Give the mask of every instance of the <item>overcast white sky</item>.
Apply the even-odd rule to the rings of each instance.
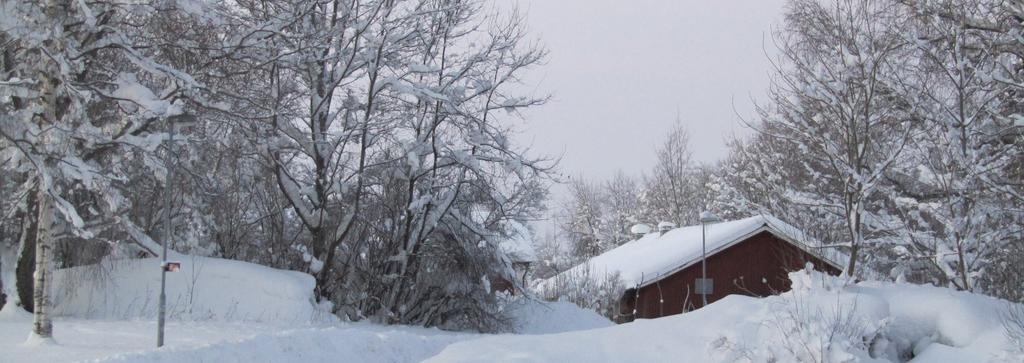
[[[551,53],[546,64],[532,72],[527,80],[539,93],[549,92],[555,97],[549,104],[526,113],[527,123],[520,142],[532,146],[535,153],[562,157],[561,168],[566,174],[598,178],[608,177],[618,170],[634,173],[646,171],[653,165],[654,149],[674,121],[678,109],[681,120],[691,131],[691,148],[697,160],[711,162],[726,156],[724,139],[734,133],[746,134],[733,109],[746,117],[753,113],[751,98],[762,98],[767,85],[769,64],[763,49],[771,46],[770,33],[781,17],[784,0],[499,0],[503,6],[519,5],[526,13],[531,34],[539,39]]]

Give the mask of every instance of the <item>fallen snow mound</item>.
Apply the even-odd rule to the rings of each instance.
[[[197,347],[173,348],[126,354],[100,359],[95,362],[113,363],[118,362],[153,363],[162,362],[217,362],[221,363],[276,362],[418,362],[438,353],[444,347],[456,341],[472,337],[471,335],[443,332],[438,330],[410,327],[390,327],[367,324],[354,324],[346,326],[311,328],[257,336],[232,342],[225,342]]]
[[[850,283],[844,279],[806,270],[792,273],[793,291],[764,299],[733,295],[691,313],[597,329],[540,336],[494,336],[452,344],[426,362],[578,362],[673,361],[716,362],[1023,362],[1020,347],[1012,347],[999,320],[1010,305],[1004,301],[980,295],[929,286],[883,283]]]
[[[167,273],[167,317],[172,320],[307,322],[332,318],[314,304],[313,290],[315,282],[312,276],[301,272],[281,270],[245,262],[213,258],[184,256],[181,261],[181,270]],[[151,319],[157,316],[161,276],[158,258],[127,260],[109,260],[100,264],[57,270],[55,274],[54,313],[60,316],[94,319]]]
[[[530,299],[521,299],[509,304],[509,313],[515,323],[515,332],[521,334],[545,334],[560,333],[570,331],[586,330],[613,326],[613,322],[591,310],[583,309],[574,304],[566,302],[543,302]]]

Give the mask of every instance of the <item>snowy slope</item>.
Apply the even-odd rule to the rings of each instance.
[[[702,227],[698,225],[674,229],[665,233],[653,232],[595,257],[582,264],[561,273],[562,275],[581,276],[589,276],[600,279],[607,275],[618,273],[624,284],[630,286],[656,280],[661,276],[697,261],[702,254]],[[772,232],[794,241],[802,241],[802,231],[782,221],[772,217],[760,215],[743,219],[706,225],[706,248],[709,255],[714,253],[745,237],[757,232],[763,228],[769,228]],[[553,284],[557,276],[549,279],[547,283]],[[582,272],[581,269],[591,269],[589,274]]]
[[[792,273],[793,291],[763,299],[734,295],[690,313],[599,329],[538,336],[494,336],[453,344],[426,362],[672,362],[676,361],[697,362],[797,362],[900,362],[912,358],[911,362],[1023,362],[1024,355],[1010,347],[999,321],[1000,314],[1006,310],[1007,303],[993,298],[935,287],[898,284],[866,283],[846,286],[842,280],[812,271]]]
[[[263,321],[283,323],[290,322],[301,323],[331,318],[313,304],[314,279],[306,273],[274,269],[255,264],[223,259],[185,256],[181,258],[182,266],[180,271],[167,274],[167,295],[168,317],[172,320]],[[55,274],[54,312],[60,316],[100,319],[116,319],[155,318],[160,286],[159,258],[130,260],[110,260],[100,264],[59,270]]]
[[[529,299],[523,299],[512,303],[507,307],[509,314],[513,319],[515,332],[521,334],[547,334],[594,329],[614,326],[613,322],[591,310],[581,308],[572,303],[564,302],[542,302]]]
[[[722,322],[729,322],[728,331],[754,331],[760,323],[756,321],[747,321],[743,316],[748,312],[759,307],[756,299],[742,296],[730,296],[694,313],[651,320],[639,320],[632,323],[601,329],[550,335],[495,336],[454,344],[425,362],[638,362],[701,361],[707,349],[707,344],[717,338],[717,334],[724,331]]]

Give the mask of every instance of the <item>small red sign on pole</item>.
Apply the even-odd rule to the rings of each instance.
[[[176,261],[167,261],[169,262],[164,262],[162,266],[164,270],[165,271],[172,272],[176,272],[180,269],[181,265],[181,263]]]

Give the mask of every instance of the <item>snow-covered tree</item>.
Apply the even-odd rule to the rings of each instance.
[[[246,50],[227,55],[251,65],[249,73],[268,90],[265,94],[237,91],[253,108],[241,117],[265,122],[247,136],[272,171],[290,218],[273,229],[284,229],[296,221],[302,233],[288,248],[302,254],[305,269],[317,277],[317,298],[334,300],[339,314],[352,319],[373,318],[382,322],[448,326],[467,326],[492,330],[495,316],[485,280],[504,274],[505,262],[495,243],[511,232],[506,221],[531,219],[542,199],[547,162],[531,158],[509,141],[510,119],[519,109],[541,104],[545,97],[522,96],[510,91],[522,72],[542,59],[544,51],[526,41],[520,15],[489,13],[476,1],[281,1],[247,2],[234,11],[250,31],[234,41]]]
[[[1019,129],[1012,120],[1021,111],[1015,97],[1012,46],[1016,41],[1004,35],[1013,30],[1006,2],[954,1],[884,3],[868,1],[795,2],[778,38],[783,51],[770,101],[763,105],[761,119],[753,124],[760,132],[748,139],[732,141],[730,156],[716,173],[714,185],[719,191],[713,205],[731,216],[767,211],[793,223],[827,246],[846,245],[857,240],[849,222],[861,220],[861,243],[873,252],[859,261],[868,265],[866,272],[946,284],[974,290],[988,272],[1003,274],[987,262],[996,259],[1006,261],[1004,245],[1019,240],[1019,229],[994,227],[1020,224],[1013,171],[1019,170],[1020,150]]]
[[[643,220],[654,223],[666,221],[681,225],[696,224],[699,214],[706,209],[706,201],[702,198],[704,191],[703,179],[699,177],[701,171],[693,160],[689,146],[689,131],[677,120],[665,136],[665,140],[656,151],[656,164],[649,177],[645,179],[641,197]]]
[[[6,170],[27,175],[20,189],[23,196],[35,196],[27,209],[37,216],[22,221],[35,236],[24,234],[22,240],[35,239],[35,262],[33,288],[34,336],[48,340],[52,333],[49,314],[52,266],[57,239],[92,239],[114,226],[130,232],[137,248],[154,254],[156,249],[150,238],[138,232],[137,226],[128,218],[119,217],[126,207],[122,190],[132,150],[150,154],[159,147],[165,123],[186,113],[186,100],[198,100],[204,96],[205,88],[187,73],[159,62],[154,58],[142,25],[154,17],[168,16],[177,10],[148,3],[125,3],[110,1],[82,2],[50,0],[38,2],[4,1],[2,21],[4,51],[0,99],[0,146]]]
[[[620,171],[615,174],[611,179],[605,182],[603,186],[604,211],[603,216],[605,220],[603,224],[606,230],[606,240],[610,242],[612,248],[632,240],[635,236],[630,232],[631,227],[639,223],[652,223],[652,221],[642,221],[640,213],[639,186],[638,180]]]
[[[983,45],[988,39],[984,31],[968,29],[964,24],[937,17],[922,16],[916,25],[917,47],[921,61],[915,73],[922,100],[918,101],[927,108],[923,114],[927,122],[921,140],[913,142],[911,167],[907,168],[907,182],[896,182],[902,197],[897,199],[909,226],[909,232],[905,234],[914,255],[926,257],[956,288],[972,291],[977,288],[977,278],[994,250],[1008,241],[1014,230],[1000,227],[1014,222],[1013,214],[1004,203],[1005,197],[993,183],[1012,160],[1011,145],[998,139],[1014,124],[1002,114],[1003,103],[1001,97],[1007,89],[991,77],[999,70],[996,54]],[[964,6],[949,6],[950,12],[983,10]]]
[[[847,233],[843,233],[843,219],[832,205],[819,203],[813,200],[793,198],[792,190],[798,186],[816,183],[813,170],[806,168],[797,145],[786,140],[772,136],[776,132],[780,132],[773,123],[765,123],[758,127],[767,132],[756,133],[748,139],[734,139],[729,143],[730,151],[728,157],[720,164],[710,183],[714,193],[710,208],[725,219],[735,219],[763,213],[778,217],[799,228],[808,235],[808,239],[820,243],[831,251],[835,250],[837,245],[846,240]],[[825,185],[815,187],[824,189]]]
[[[604,229],[604,209],[602,203],[603,199],[598,186],[580,177],[571,179],[569,183],[570,199],[564,209],[564,222],[562,228],[567,238],[572,253],[577,259],[584,260],[599,255],[608,249],[608,243],[603,239],[607,237],[602,233]]]
[[[795,187],[788,197],[831,207],[844,218],[850,257],[845,272],[856,275],[861,251],[866,246],[867,225],[881,223],[870,212],[869,204],[878,191],[885,174],[901,155],[912,136],[912,106],[901,96],[903,69],[906,64],[903,9],[896,4],[882,1],[831,1],[800,0],[792,2],[786,15],[785,27],[776,36],[781,55],[777,63],[769,103],[760,107],[761,118],[780,127],[780,132],[772,135],[797,145],[805,167],[813,176],[813,184]]]

